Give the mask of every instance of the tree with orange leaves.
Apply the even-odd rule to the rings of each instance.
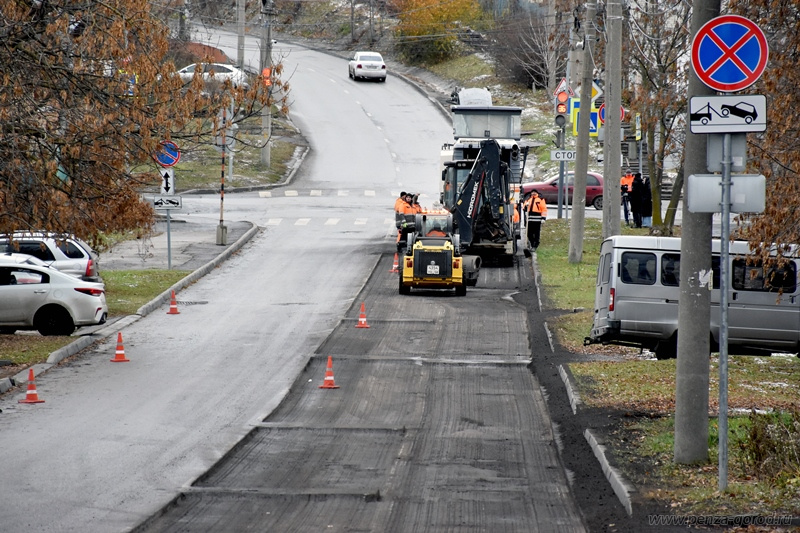
[[[467,30],[470,24],[479,20],[483,14],[477,0],[448,0],[443,2],[436,0],[395,0],[394,7],[398,12],[399,23],[396,29],[397,48],[410,62],[435,63],[449,56],[458,40],[458,33]]]
[[[210,90],[198,76],[185,86],[171,62],[164,62],[170,29],[151,12],[152,2],[137,0],[79,3],[63,0],[10,0],[0,4],[0,150],[0,234],[18,230],[46,230],[74,234],[91,241],[101,233],[151,227],[154,211],[139,198],[143,186],[154,181],[158,168],[151,158],[164,138],[197,143],[214,142],[218,110],[234,104],[241,118],[258,114],[281,93],[281,87],[268,88],[255,82],[248,88],[217,84],[217,90]],[[211,117],[198,124],[197,116]]]

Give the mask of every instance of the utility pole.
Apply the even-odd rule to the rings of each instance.
[[[263,79],[262,83],[266,83],[268,79],[264,74],[271,74],[273,66],[272,57],[271,18],[274,12],[272,0],[262,0],[262,12],[263,22],[261,44],[261,56],[260,60],[261,72]],[[271,165],[271,98],[262,110],[262,139],[263,145],[261,149],[261,154],[260,163],[269,169]],[[265,89],[271,93],[271,86],[267,86]]]
[[[245,0],[237,0],[237,32],[238,36],[237,49],[237,66],[242,70],[244,66],[245,31]]]
[[[621,233],[619,200],[620,196],[621,160],[621,94],[622,86],[621,77],[622,41],[621,37],[622,21],[622,7],[619,0],[607,0],[607,21],[606,76],[604,92],[605,97],[604,148],[603,222],[602,235],[604,239]]]
[[[688,202],[684,201],[682,215],[680,282],[677,349],[675,431],[674,440],[674,459],[676,463],[691,464],[707,462],[709,429],[708,416],[709,389],[710,315],[710,295],[713,281],[711,259],[712,215],[707,213],[693,213],[688,210]],[[691,133],[689,120],[686,129],[684,176],[706,173],[707,149],[706,135]],[[691,36],[694,37],[703,25],[720,14],[721,0],[695,0],[691,24]],[[713,95],[713,91],[700,81],[693,69],[689,70],[687,104],[692,96]],[[684,199],[686,194],[686,179],[684,185]]]
[[[596,11],[596,2],[587,3],[586,16],[584,22],[585,31],[584,36],[584,47],[582,71],[582,79],[580,91],[580,110],[578,124],[578,137],[576,147],[576,161],[574,174],[573,205],[573,215],[570,227],[570,241],[567,260],[571,263],[580,263],[582,259],[585,218],[585,204],[589,149],[589,135],[591,115],[591,94],[593,86],[593,55],[595,36],[595,29],[594,22]]]

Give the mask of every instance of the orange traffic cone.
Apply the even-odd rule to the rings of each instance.
[[[129,359],[126,358],[125,355],[121,332],[118,332],[118,338],[116,350],[115,354],[115,358],[110,360],[112,362],[129,362]]]
[[[44,403],[44,400],[39,399],[38,396],[34,380],[34,372],[32,367],[29,369],[28,384],[26,398],[23,400],[19,400],[18,404],[19,403],[28,403],[32,404],[39,403]]]
[[[337,389],[340,387],[335,384],[334,375],[332,365],[332,356],[328,356],[327,367],[324,379],[323,385],[319,386],[319,388],[324,389]]]
[[[392,269],[388,272],[393,273],[399,273],[398,253],[394,253],[394,260]]]
[[[174,290],[172,290],[171,295],[171,299],[169,311],[166,313],[171,315],[175,314],[179,314],[179,312],[177,308],[177,304]]]
[[[362,302],[361,306],[360,313],[356,327],[357,328],[368,328],[370,327],[367,323],[365,311],[365,306],[363,302]]]

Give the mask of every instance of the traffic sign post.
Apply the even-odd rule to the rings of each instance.
[[[160,150],[153,156],[157,163],[165,169],[161,173],[161,195],[170,195],[174,194],[175,187],[174,182],[174,167],[180,159],[181,153],[177,145],[173,141],[163,140],[160,144]],[[171,269],[171,222],[170,209],[175,208],[172,204],[175,200],[163,202],[161,206],[154,202],[155,209],[166,209],[167,231],[168,270]],[[178,207],[181,207],[180,202],[180,197],[178,197]]]
[[[742,101],[723,104],[708,98],[704,100],[691,98],[689,118],[691,133],[722,133],[721,217],[722,227],[720,242],[720,293],[719,370],[719,433],[718,447],[719,469],[719,491],[727,490],[728,462],[728,318],[729,252],[731,197],[732,134],[747,131],[765,131],[765,122],[762,129],[745,129],[757,119],[759,114],[766,118],[766,103],[761,110],[756,108],[760,101],[751,97],[735,98]],[[691,50],[692,68],[700,80],[711,89],[722,92],[736,92],[748,87],[757,81],[765,69],[768,58],[768,46],[764,33],[753,21],[737,15],[724,15],[712,19],[702,26],[693,39]],[[743,181],[756,187],[764,187],[759,175]],[[721,130],[703,130],[713,122],[721,124]],[[687,193],[687,206],[695,202],[690,189]],[[721,118],[732,116],[742,120],[715,120],[715,113]],[[695,182],[703,177],[689,176]],[[760,206],[747,205],[747,209]],[[695,197],[703,193],[695,191]]]

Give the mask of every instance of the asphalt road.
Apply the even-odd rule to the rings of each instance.
[[[554,363],[534,282],[535,266],[521,256],[514,269],[483,269],[480,284],[463,299],[435,293],[399,297],[392,267],[394,237],[391,205],[401,187],[435,197],[439,146],[450,127],[436,112],[428,99],[391,78],[385,85],[349,82],[345,62],[297,48],[287,57],[296,62],[296,120],[308,135],[311,152],[292,184],[275,191],[226,197],[228,219],[254,222],[261,230],[226,261],[180,293],[181,313],[175,317],[156,312],[123,327],[129,364],[110,364],[114,341],[99,342],[37,381],[45,405],[18,405],[16,396],[0,398],[0,448],[5,456],[5,480],[0,487],[0,522],[6,531],[245,531],[578,531],[603,529],[608,523],[628,524],[626,516],[580,432],[562,432],[549,413],[568,404],[552,375]],[[186,221],[214,228],[219,200],[213,194],[184,198]],[[330,355],[338,389],[320,389]],[[355,328],[361,303],[365,303],[369,328]],[[345,122],[355,127],[342,135]]]

